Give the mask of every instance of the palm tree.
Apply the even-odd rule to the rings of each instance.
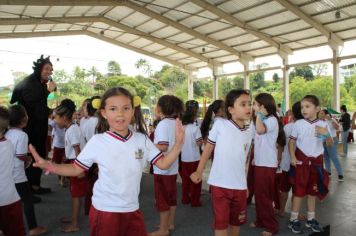
[[[152,73],[152,71],[151,64],[145,59],[141,59],[143,58],[139,59],[135,64],[135,67],[138,69],[142,70],[142,71],[146,76],[151,77]]]

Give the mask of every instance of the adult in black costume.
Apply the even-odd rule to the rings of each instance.
[[[47,106],[47,97],[49,93],[55,90],[56,86],[53,81],[49,81],[53,71],[53,67],[49,57],[44,58],[42,54],[39,59],[35,61],[33,66],[34,72],[19,83],[14,89],[10,103],[12,104],[17,102],[25,107],[28,115],[28,124],[24,131],[28,134],[29,142],[36,147],[36,149],[41,156],[45,156],[46,146],[45,144],[48,131],[48,114],[49,110]],[[32,187],[33,192],[38,194],[47,193],[51,191],[49,188],[42,188],[40,184],[42,170],[31,166],[25,170],[28,180]]]

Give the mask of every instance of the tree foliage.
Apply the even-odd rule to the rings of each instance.
[[[293,71],[290,72],[289,76],[290,82],[296,77],[303,77],[305,80],[309,81],[314,79],[315,78],[314,76],[312,67],[308,65],[303,66],[295,67]]]
[[[116,76],[121,75],[121,68],[120,64],[115,61],[109,61],[108,64],[108,76]]]

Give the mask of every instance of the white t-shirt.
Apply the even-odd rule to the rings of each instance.
[[[318,157],[324,153],[323,140],[315,135],[315,127],[318,126],[328,128],[330,134],[329,126],[326,122],[318,119],[311,121],[306,119],[302,119],[295,122],[290,138],[296,140],[296,147],[302,151],[306,156],[311,157]]]
[[[60,128],[55,121],[54,121],[49,124],[52,126],[53,130],[52,134],[53,136],[53,146],[57,148],[64,148],[65,146],[65,132],[66,132],[65,128]]]
[[[98,118],[93,116],[94,117],[89,117],[83,124],[83,126],[81,126],[81,130],[83,135],[86,142],[88,142],[95,133],[96,131],[96,127],[98,123]]]
[[[208,181],[210,185],[231,189],[243,190],[247,189],[246,170],[245,165],[252,139],[252,134],[250,128],[242,127],[241,129],[233,120],[217,119],[209,133],[208,142],[211,144],[215,145],[214,153],[214,157]]]
[[[83,149],[85,145],[85,141],[80,129],[78,125],[76,124],[72,124],[67,130],[66,128],[65,137],[65,150],[66,158],[70,160],[74,160],[76,157],[74,146],[80,145],[79,146],[81,151]]]
[[[1,155],[0,160],[0,206],[6,206],[11,204],[20,200],[20,198],[15,187],[15,183],[13,178],[14,160],[13,156],[15,152],[11,141],[4,139],[0,139],[0,151]]]
[[[334,122],[338,123],[337,122],[336,120],[332,118],[331,120],[326,120],[327,124],[328,122],[329,129],[331,133],[330,134],[332,138],[336,137],[337,135],[336,129],[334,128],[333,124]]]
[[[202,140],[202,137],[201,132],[199,126],[198,127],[195,123],[193,124],[189,124],[185,126],[185,138],[184,143],[182,147],[181,154],[181,161],[186,162],[194,162],[199,160],[200,159],[200,155],[199,148],[197,144],[197,142]]]
[[[15,152],[13,158],[14,158],[14,162],[13,177],[15,183],[20,183],[27,182],[28,180],[25,173],[24,165],[24,161],[21,160],[17,157],[26,156],[28,152],[28,136],[22,129],[16,128],[11,128],[6,132],[5,136],[12,144]]]
[[[284,130],[286,138],[286,144],[282,153],[282,159],[280,164],[280,168],[284,171],[286,172],[289,171],[290,167],[290,157],[289,150],[288,146],[289,138],[292,132],[294,124],[292,121],[291,123],[289,123],[284,126]]]
[[[93,190],[92,205],[99,210],[109,212],[133,212],[139,208],[139,203],[138,198],[140,190],[140,183],[144,167],[148,161],[153,164],[164,155],[155,147],[148,137],[140,133],[129,131],[128,137],[123,137],[115,133],[109,132],[94,135],[87,144],[75,161],[75,164],[87,170],[88,170],[93,163],[97,163],[100,171],[98,179],[95,183]]]
[[[154,144],[163,144],[168,145],[168,148],[166,153],[169,153],[173,147],[175,143],[175,123],[176,123],[175,119],[171,118],[165,118],[159,122],[155,130],[154,137]],[[166,170],[162,170],[160,169],[156,166],[154,166],[154,174],[167,175],[174,175],[178,173],[178,158],[171,166],[170,168]]]
[[[88,119],[87,117],[82,117],[79,122],[79,125],[82,130],[82,127],[84,127],[84,125]]]
[[[266,133],[262,134],[255,133],[254,146],[254,162],[255,166],[270,167],[278,167],[277,152],[277,148],[276,143],[277,141],[279,128],[278,121],[273,115],[267,117],[263,122],[266,128]]]

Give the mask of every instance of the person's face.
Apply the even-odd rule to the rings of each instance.
[[[319,110],[319,107],[316,106],[311,102],[307,100],[302,100],[301,103],[301,110],[302,114],[305,119],[309,119],[312,120],[317,118],[317,114]]]
[[[228,107],[228,110],[231,115],[233,120],[236,121],[242,121],[249,120],[251,116],[252,112],[251,107],[251,100],[249,95],[243,94],[234,101],[233,107]]]
[[[41,78],[42,80],[46,80],[47,81],[52,74],[53,73],[53,69],[51,65],[47,63],[47,64],[44,65],[41,71]]]
[[[326,115],[324,111],[322,110],[321,110],[318,115],[319,119],[325,119],[326,117]]]
[[[58,127],[62,129],[63,128],[67,128],[68,124],[70,124],[70,122],[67,118],[63,116],[60,116],[57,114],[54,115],[54,120],[58,126]]]
[[[116,95],[118,96],[113,96],[106,99],[105,104],[106,102],[104,109],[101,109],[101,114],[107,121],[109,125],[110,129],[110,131],[116,132],[123,136],[127,135],[129,125],[131,122],[133,118],[134,114],[134,110],[132,106],[131,100],[127,97],[122,95]]]

